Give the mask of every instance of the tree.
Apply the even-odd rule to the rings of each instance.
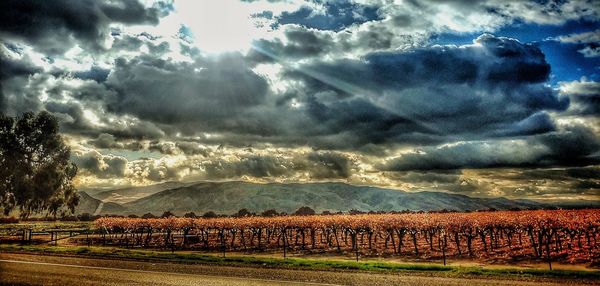
[[[312,208],[305,206],[301,207],[293,214],[298,215],[315,215],[315,211]]]
[[[217,216],[217,214],[216,213],[212,211],[209,211],[207,212],[202,215],[202,217],[207,218],[216,218]]]
[[[279,213],[274,209],[268,209],[270,210],[266,210],[261,213],[261,216],[266,217],[273,217],[279,215]]]
[[[87,213],[83,213],[77,216],[78,220],[83,221],[92,221],[93,219],[92,220],[92,216],[91,214],[86,212]]]
[[[153,214],[151,213],[147,213],[143,215],[142,214],[142,218],[146,219],[155,218],[157,217]]]
[[[186,218],[197,218],[197,215],[193,212],[187,212],[189,213],[185,213],[183,217]]]
[[[245,208],[243,208],[239,210],[234,216],[239,217],[244,217],[250,216],[254,215]]]
[[[167,218],[176,216],[173,214],[175,213],[173,213],[170,211],[165,211],[161,216],[161,218]]]
[[[46,211],[51,215],[64,215],[68,209],[72,214],[79,201],[79,197],[72,183],[77,171],[76,165],[70,161],[70,150],[65,144],[59,134],[58,120],[46,111],[36,114],[29,112],[23,114],[21,118],[7,116],[0,114],[0,205],[5,215],[18,208],[21,218],[27,218],[32,214]]]

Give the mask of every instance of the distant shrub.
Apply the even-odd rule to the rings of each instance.
[[[302,206],[304,207],[301,207],[293,214],[298,215],[315,215],[316,212],[311,208],[306,206]]]
[[[245,208],[241,209],[237,212],[237,213],[232,216],[236,217],[244,217],[253,216],[254,214],[249,211]]]
[[[198,216],[193,212],[189,212],[187,213],[186,213],[182,216],[185,218],[197,218]]]
[[[201,216],[203,217],[206,218],[214,218],[218,216],[216,213],[212,211],[209,211],[205,213]]]
[[[93,216],[91,214],[87,213],[83,213],[77,216],[78,220],[83,221],[91,221],[93,220]]]
[[[161,216],[161,218],[164,218],[175,217],[175,214],[170,211],[165,211]]]
[[[143,215],[142,214],[142,218],[146,219],[151,218],[157,218],[156,216],[151,213],[147,213]]]
[[[266,217],[270,217],[277,216],[280,214],[274,209],[270,209],[268,210],[267,210],[261,213],[261,216]]]

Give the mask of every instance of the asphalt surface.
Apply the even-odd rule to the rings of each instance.
[[[468,279],[435,276],[425,273],[380,274],[353,272],[315,271],[203,265],[195,265],[171,263],[161,263],[120,260],[48,256],[2,253],[0,257],[0,285],[146,285],[293,285],[453,285],[579,285],[585,281],[556,280],[536,280],[524,281],[506,280]],[[594,284],[594,280],[586,282]]]

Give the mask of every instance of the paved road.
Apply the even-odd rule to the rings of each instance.
[[[348,272],[314,271],[219,266],[142,262],[136,261],[29,255],[23,254],[10,254],[2,253],[0,257],[0,285],[145,285],[299,285],[464,285],[538,285],[542,282],[546,285],[578,285],[583,281],[539,281],[489,280],[453,278],[434,276],[424,276],[428,274],[379,274]]]

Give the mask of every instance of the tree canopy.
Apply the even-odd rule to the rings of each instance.
[[[11,117],[0,114],[0,207],[6,215],[17,208],[21,217],[25,218],[35,213],[46,212],[51,215],[64,214],[69,210],[72,214],[79,201],[79,197],[72,183],[77,171],[76,165],[70,161],[70,149],[65,144],[59,133],[58,123],[55,117],[46,112],[34,113],[28,112],[19,117]]]

